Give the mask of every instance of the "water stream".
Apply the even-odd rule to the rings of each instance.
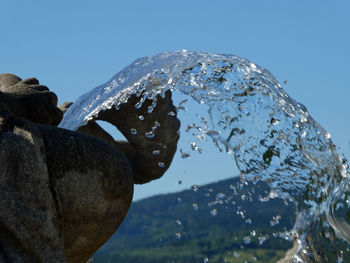
[[[96,116],[99,112],[126,102],[131,95],[135,94],[140,97],[140,102],[134,106],[139,107],[147,97],[155,101],[149,109],[150,114],[156,105],[157,95],[161,95],[170,89],[175,93],[191,98],[200,104],[206,105],[208,109],[205,115],[199,117],[196,125],[189,123],[181,123],[198,139],[212,141],[219,150],[232,154],[243,179],[250,181],[263,180],[269,184],[275,196],[290,200],[296,204],[298,214],[294,229],[290,232],[298,240],[299,248],[293,259],[296,262],[340,262],[350,254],[348,244],[350,240],[349,176],[347,161],[337,152],[328,132],[323,129],[310,115],[305,106],[290,97],[272,75],[265,69],[247,60],[231,55],[220,55],[182,50],[174,52],[166,52],[150,57],[140,58],[117,74],[108,82],[82,95],[69,109],[59,127],[75,130]],[[200,150],[194,142],[190,147],[194,150]],[[184,105],[178,105],[177,110],[184,110]]]

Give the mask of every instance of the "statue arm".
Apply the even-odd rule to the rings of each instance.
[[[177,142],[179,138],[178,131],[180,126],[180,122],[176,116],[176,111],[171,98],[171,92],[167,91],[164,98],[157,96],[157,105],[151,114],[147,112],[148,107],[152,104],[152,100],[146,100],[138,110],[135,106],[140,99],[134,95],[130,98],[127,103],[121,105],[118,111],[113,108],[100,113],[96,119],[91,121],[85,126],[82,127],[77,131],[85,133],[103,140],[113,145],[123,152],[132,166],[133,172],[134,183],[141,184],[160,178],[169,167],[177,148]],[[101,120],[106,121],[118,128],[128,141],[116,141],[94,121]]]

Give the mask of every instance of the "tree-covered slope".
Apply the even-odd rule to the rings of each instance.
[[[133,203],[126,219],[112,238],[98,251],[94,257],[95,262],[103,262],[164,263],[168,262],[185,263],[203,262],[207,259],[211,262],[256,262],[276,262],[292,244],[279,238],[275,238],[276,234],[292,227],[295,219],[294,205],[280,199],[268,199],[269,190],[265,183],[249,184],[242,183],[237,177],[227,180],[173,194],[155,196]]]

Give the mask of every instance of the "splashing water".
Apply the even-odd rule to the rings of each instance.
[[[273,195],[292,201],[296,204],[298,214],[293,233],[299,242],[299,249],[293,258],[294,262],[338,262],[349,253],[348,242],[350,242],[349,176],[347,161],[337,153],[328,133],[312,118],[305,107],[291,98],[267,70],[247,60],[231,55],[220,55],[201,52],[191,52],[182,50],[139,59],[117,74],[108,82],[81,96],[67,111],[59,127],[75,130],[97,116],[99,112],[113,107],[117,108],[133,94],[140,96],[140,101],[134,107],[140,107],[147,97],[154,101],[147,111],[151,113],[157,102],[157,95],[163,95],[168,90],[190,97],[197,102],[208,106],[207,116],[200,116],[200,125],[188,124],[186,130],[202,140],[211,139],[218,149],[233,155],[243,178],[252,181],[266,180],[272,190]],[[177,106],[177,111],[186,110],[184,101]],[[192,150],[202,151],[193,141],[190,146]],[[152,136],[154,129],[144,137]],[[181,153],[188,157],[187,150]],[[174,117],[174,111],[167,114]],[[273,224],[279,222],[275,217]],[[159,167],[165,166],[159,162]]]

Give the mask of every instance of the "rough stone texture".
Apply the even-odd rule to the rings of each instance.
[[[15,75],[6,73],[2,73],[4,74],[0,74],[0,89],[9,87],[14,85],[21,81],[22,79]]]
[[[180,126],[180,122],[176,116],[176,111],[171,98],[171,92],[167,91],[164,98],[158,97],[156,108],[150,113],[147,112],[148,108],[152,104],[151,100],[146,99],[141,108],[137,109],[135,106],[140,99],[135,96],[131,97],[126,104],[121,105],[117,111],[113,106],[111,109],[101,112],[96,119],[106,121],[114,125],[124,135],[128,142],[116,142],[116,146],[124,152],[132,164],[133,170],[133,176],[135,184],[142,184],[160,178],[169,167],[176,151],[179,136],[178,131]],[[154,135],[152,138],[147,138],[146,134],[153,131]],[[139,120],[141,115],[144,120]]]
[[[54,186],[59,197],[59,202],[62,218],[63,235],[66,255],[68,262],[85,262],[101,246],[105,243],[118,227],[126,215],[132,200],[133,192],[133,183],[131,167],[125,156],[117,149],[110,145],[99,140],[83,134],[49,126],[39,125],[39,129],[44,140],[49,174],[54,175]]]
[[[57,106],[57,96],[52,92],[50,92],[46,86],[40,85],[38,79],[32,78],[22,80],[17,76],[9,74],[0,74],[0,102],[2,101],[8,105],[14,115],[22,117],[31,121],[36,122],[53,125],[58,125],[63,116],[62,112]]]
[[[0,262],[65,262],[63,246],[63,239],[60,237],[58,216],[53,196],[49,174],[47,169],[44,142],[38,128],[33,123],[10,116],[5,107],[0,107],[0,118],[2,119],[0,137],[0,212]]]
[[[57,106],[57,97],[34,78],[23,80],[12,74],[0,74],[0,223],[0,262],[71,262],[75,263],[86,262],[98,248],[112,236],[126,215],[132,200],[134,182],[143,183],[160,177],[169,166],[176,149],[178,134],[179,122],[176,117],[167,115],[170,110],[174,110],[169,93],[165,99],[159,101],[154,118],[150,115],[145,116],[145,124],[149,125],[154,124],[155,118],[160,122],[161,126],[157,128],[155,139],[149,140],[143,136],[143,125],[136,122],[137,114],[145,114],[146,106],[138,111],[133,111],[133,98],[117,112],[108,111],[98,117],[110,122],[119,128],[130,142],[115,142],[109,134],[93,122],[79,132],[74,132],[52,126],[61,120],[62,114],[70,105],[63,105],[60,110]],[[154,155],[151,150],[157,149],[161,142],[165,144],[159,157]],[[128,132],[132,126],[140,130],[140,134],[133,137]],[[164,162],[166,167],[158,167],[158,161]]]
[[[73,103],[71,102],[64,102],[64,103],[58,106],[58,107],[63,113],[64,114]]]

